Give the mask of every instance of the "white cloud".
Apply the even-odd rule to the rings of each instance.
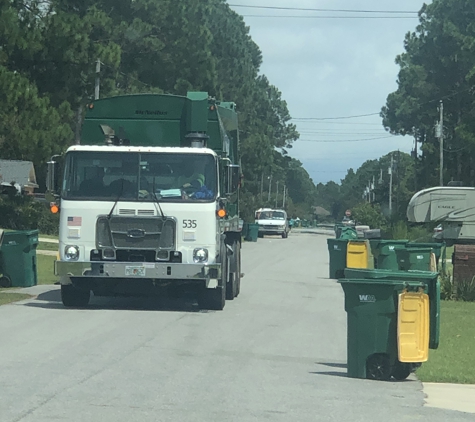
[[[263,54],[263,64],[261,70],[282,93],[292,117],[331,117],[378,113],[385,102],[387,95],[398,88],[396,83],[398,68],[394,61],[397,55],[402,53],[405,34],[409,31],[413,31],[418,23],[417,19],[305,19],[261,18],[244,17],[253,39],[259,46]],[[335,141],[365,139],[389,136],[382,126],[378,115],[355,119],[305,122],[295,121],[302,137],[288,153],[300,160],[315,182],[340,181],[350,167],[356,169],[368,159],[377,159],[395,149],[409,153],[414,145],[410,137],[397,137],[370,141],[340,142]],[[357,2],[349,0],[331,0],[323,1],[297,0],[290,3],[285,0],[229,0],[231,4],[283,7],[376,10],[397,10],[418,11],[423,5],[423,0],[361,0]],[[250,9],[233,7],[240,15],[311,15],[315,12],[309,12]],[[339,15],[334,12],[325,15]]]

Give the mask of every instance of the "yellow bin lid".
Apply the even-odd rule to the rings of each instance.
[[[428,361],[429,345],[429,299],[428,295],[422,292],[404,292],[399,295],[397,332],[398,340],[398,356],[400,362],[409,363],[418,363]]]

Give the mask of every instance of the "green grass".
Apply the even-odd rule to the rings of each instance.
[[[6,289],[0,289],[0,305],[2,305],[26,299],[32,297],[31,295],[19,293],[8,293],[4,291]]]
[[[54,262],[57,258],[53,256],[41,255],[37,255],[37,268],[38,284],[44,285],[45,284],[53,284],[59,280],[54,274]]]
[[[58,243],[46,242],[39,242],[38,246],[37,247],[38,250],[47,250],[58,251]]]
[[[475,348],[475,326],[474,322],[475,314],[475,302],[468,302],[442,301],[441,306],[441,315],[440,344],[438,350],[430,350],[428,362],[424,363],[421,368],[417,370],[416,374],[421,381],[426,382],[455,383],[466,384],[475,384],[475,365],[473,365],[473,355]]]

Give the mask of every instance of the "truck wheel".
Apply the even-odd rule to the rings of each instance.
[[[89,302],[90,296],[90,290],[83,290],[76,288],[72,285],[61,285],[61,296],[62,302],[65,307],[73,307],[82,308],[87,306]]]
[[[198,297],[198,304],[201,309],[218,310],[223,310],[225,305],[226,286],[222,287],[219,286],[214,289],[203,289],[200,293]]]
[[[234,274],[235,286],[235,297],[239,296],[240,291],[241,275],[241,246],[240,242],[236,242],[236,253],[235,251],[236,257],[236,270]]]
[[[288,233],[284,231],[282,234],[282,238],[284,239],[288,237]]]
[[[227,285],[226,286],[225,300],[233,300],[235,296],[234,291],[235,293],[235,280],[231,271],[231,259],[235,260],[235,245],[233,242],[233,256],[230,260],[226,252],[224,256],[226,257],[225,263],[222,267],[222,281],[223,285]]]
[[[229,276],[229,281],[227,287],[227,293],[226,300],[232,300],[239,295],[240,291],[241,260],[240,249],[241,246],[239,242],[233,242],[233,264],[230,271]]]

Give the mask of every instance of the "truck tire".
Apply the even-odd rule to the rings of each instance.
[[[232,245],[233,249],[233,254],[232,258],[229,257],[225,251],[221,254],[226,257],[225,261],[222,261],[222,281],[223,285],[227,285],[226,286],[225,300],[233,300],[235,296],[235,283],[233,275],[231,272],[231,259],[234,259],[235,259],[234,251],[235,252],[234,246],[234,242]],[[226,246],[223,247],[226,248]]]
[[[226,288],[225,285],[223,287],[219,286],[213,289],[203,289],[200,293],[198,297],[198,304],[201,309],[214,310],[223,310],[225,305]]]
[[[90,290],[83,290],[76,288],[72,285],[61,285],[61,296],[62,302],[65,307],[71,307],[82,308],[87,307],[90,299]]]
[[[240,242],[236,242],[236,252],[235,250],[236,258],[236,270],[233,274],[234,279],[235,283],[235,297],[239,296],[240,291],[241,275],[241,244]]]
[[[233,255],[231,259],[230,266],[229,276],[227,285],[226,300],[232,300],[238,296],[240,288],[239,283],[240,285],[240,242],[234,241],[232,246],[233,250]]]
[[[282,238],[285,239],[288,237],[288,234],[285,230],[282,234]]]

